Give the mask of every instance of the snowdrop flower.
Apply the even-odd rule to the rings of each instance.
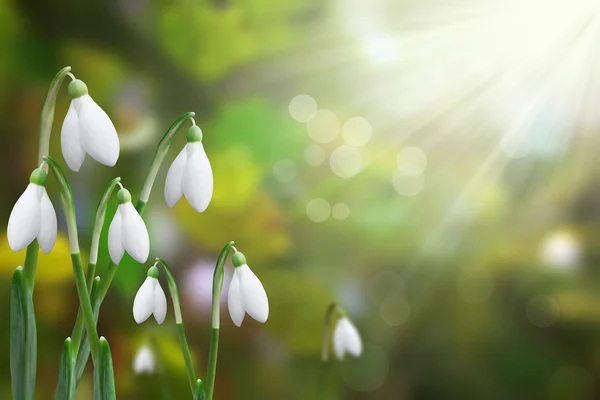
[[[145,223],[131,202],[131,194],[127,189],[121,188],[117,195],[119,205],[110,226],[108,234],[108,243],[110,256],[113,263],[119,264],[126,250],[138,263],[144,263],[148,259],[150,246],[149,235]]]
[[[89,95],[86,84],[82,80],[75,79],[68,85],[68,90],[73,99],[63,123],[61,134],[61,143],[64,159],[71,170],[78,171],[84,161],[86,153],[99,162],[110,167],[114,166],[118,160],[120,147],[119,140],[115,127],[105,111],[100,108]]]
[[[194,125],[188,129],[186,137],[187,143],[184,148],[175,159],[168,171],[166,179],[165,190],[165,198],[169,207],[173,207],[181,198],[184,195],[192,207],[199,212],[204,212],[208,206],[211,200],[213,191],[213,180],[212,169],[202,144],[202,131],[198,126]]]
[[[149,347],[143,346],[137,353],[134,359],[133,367],[135,374],[142,374],[146,373],[150,374],[154,372],[155,368],[155,359],[153,354]]]
[[[362,342],[359,334],[356,328],[345,315],[338,320],[334,333],[333,342],[335,353],[338,359],[342,360],[347,352],[356,357],[360,356],[362,352]]]
[[[167,309],[166,297],[158,280],[159,272],[158,267],[154,266],[148,270],[147,277],[135,296],[133,307],[133,313],[135,321],[140,324],[148,319],[153,314],[156,321],[160,324],[165,320]]]
[[[57,219],[55,210],[47,194],[45,186],[47,178],[47,175],[43,169],[37,168],[32,173],[30,177],[30,183],[24,192],[17,201],[12,210],[9,219],[7,233],[9,245],[14,252],[20,251],[37,239],[40,246],[45,254],[49,253],[53,249],[57,234]]]
[[[236,326],[241,326],[246,312],[254,319],[259,322],[264,323],[268,319],[269,307],[267,295],[260,281],[247,265],[245,256],[240,252],[236,251],[231,258],[235,268],[228,292],[228,306],[231,318]]]

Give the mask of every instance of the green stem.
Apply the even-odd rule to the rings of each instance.
[[[37,264],[39,248],[38,240],[34,240],[27,248],[25,260],[24,265],[24,273],[28,286],[33,294],[35,279]]]
[[[318,376],[317,395],[316,399],[319,400],[323,399],[324,388],[328,362],[329,358],[329,346],[331,339],[331,332],[334,320],[334,318],[340,314],[340,309],[336,302],[331,303],[326,312],[322,340],[322,350],[321,355],[322,365],[322,369]]]
[[[178,289],[174,276],[171,270],[164,260],[157,258],[156,260],[163,268],[166,274],[169,291],[170,292],[174,308],[175,319],[178,329],[180,343],[185,362],[189,382],[192,393],[194,395],[196,388],[196,375],[194,369],[190,350],[188,344],[183,324]]]
[[[147,177],[139,199],[136,205],[136,210],[142,216],[147,203],[155,180],[159,169],[171,145],[173,138],[181,126],[186,120],[194,117],[195,112],[187,112],[178,118],[168,129],[159,143],[153,159],[149,173]],[[100,305],[103,301],[111,285],[118,268],[118,264],[110,262],[103,276],[100,284],[98,293]],[[82,318],[78,313],[74,328],[74,332],[78,331],[83,329],[84,323]],[[75,349],[80,348],[76,344]]]
[[[191,119],[195,116],[195,112],[187,112],[178,118],[169,128],[159,143],[154,156],[149,173],[147,177],[140,195],[140,202],[144,203],[141,207],[142,211],[149,199],[152,188],[158,172],[170,148],[175,135],[181,126],[187,119]]]
[[[92,284],[95,274],[95,270],[97,262],[100,237],[104,223],[106,214],[107,204],[114,189],[120,182],[122,178],[118,177],[110,181],[103,194],[97,208],[94,226],[90,248],[89,260],[87,274],[87,282],[88,292],[90,292]]]
[[[68,66],[59,71],[55,76],[51,83],[42,106],[40,118],[39,142],[38,155],[38,165],[42,163],[44,156],[48,155],[49,151],[49,146],[55,109],[56,96],[64,78],[72,68]],[[33,293],[35,281],[39,247],[36,239],[27,248],[26,256],[24,264],[24,272],[26,280],[31,291]],[[47,173],[48,169],[44,164],[43,168]]]
[[[49,147],[51,134],[55,111],[56,98],[63,80],[71,70],[70,65],[62,69],[56,74],[51,83],[42,107],[40,121],[39,141],[38,158],[38,164],[41,164],[45,156],[49,155]],[[46,172],[48,171],[47,167],[44,167]]]
[[[100,345],[89,294],[79,252],[79,248],[76,219],[72,194],[70,187],[59,165],[50,156],[45,156],[43,159],[52,171],[60,186],[61,201],[67,224],[68,235],[75,280],[77,290],[85,324],[91,348],[94,361],[98,355],[97,351]]]
[[[216,369],[218,354],[218,348],[220,324],[220,302],[224,277],[224,266],[234,242],[232,240],[223,248],[218,258],[213,277],[212,298],[212,325],[206,382],[206,400],[212,400],[214,389],[216,373]]]

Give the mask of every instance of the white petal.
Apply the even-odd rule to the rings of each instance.
[[[269,305],[267,295],[261,282],[246,264],[236,268],[238,272],[239,277],[242,306],[247,313],[254,319],[259,322],[264,323],[268,319],[269,311]]]
[[[157,281],[154,291],[154,300],[155,304],[154,313],[154,317],[158,324],[162,324],[165,319],[167,311],[167,303],[165,294],[159,282]]]
[[[235,325],[239,327],[242,324],[245,314],[241,301],[240,284],[237,270],[239,268],[235,268],[232,279],[229,286],[228,293],[228,305],[229,311],[231,318]]]
[[[133,307],[133,313],[135,321],[139,324],[147,320],[154,311],[155,307],[155,286],[158,282],[155,278],[147,277],[135,296]]]
[[[40,229],[37,237],[40,246],[45,254],[48,254],[52,249],[55,243],[57,235],[57,217],[53,205],[48,196],[45,188],[43,187],[41,199]]]
[[[356,357],[360,356],[362,352],[362,341],[358,332],[356,328],[349,319],[345,318],[344,328],[344,346],[349,353]]]
[[[345,350],[346,352],[345,346],[345,342],[344,338],[345,330],[343,320],[344,322],[344,318],[339,319],[336,325],[333,338],[333,342],[334,350],[336,357],[340,360],[344,359]]]
[[[81,145],[80,136],[80,131],[79,118],[75,109],[74,101],[72,101],[62,126],[61,135],[61,145],[64,159],[71,170],[78,172],[85,158],[85,151]]]
[[[146,372],[150,373],[154,371],[155,363],[154,356],[152,352],[148,347],[145,346],[139,350],[135,357],[133,367],[135,372],[139,374]]]
[[[166,202],[169,207],[173,207],[181,198],[183,194],[183,190],[182,181],[187,161],[187,151],[185,146],[173,162],[168,171],[166,179],[164,193]]]
[[[9,219],[7,233],[9,245],[14,252],[19,251],[26,247],[35,239],[38,234],[41,220],[41,198],[43,187],[36,184],[30,183],[24,192],[19,198],[12,209]]]
[[[213,192],[213,180],[212,169],[201,142],[195,142],[186,144],[188,158],[183,177],[183,193],[190,204],[197,212],[204,212],[208,206],[211,200]]]
[[[116,212],[114,217],[110,225],[108,235],[108,242],[109,252],[111,259],[114,264],[119,264],[124,254],[125,249],[124,248],[122,238],[122,228],[123,222],[122,211],[122,207],[123,206],[119,205]]]
[[[101,163],[111,167],[115,165],[118,159],[120,147],[119,140],[116,130],[112,122],[108,116],[94,101],[89,95],[85,95],[73,100],[80,103],[79,121],[80,127],[80,138],[82,146],[88,154]]]
[[[142,218],[134,207],[130,201],[121,205],[123,218],[122,237],[123,245],[125,249],[134,259],[140,263],[145,263],[149,255],[150,244],[148,231]]]

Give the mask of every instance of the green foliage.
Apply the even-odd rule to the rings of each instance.
[[[73,348],[71,338],[66,338],[60,360],[58,384],[55,396],[55,400],[74,400],[76,395],[76,390],[75,359],[73,353]]]
[[[85,328],[84,328],[83,332],[79,346],[79,350],[77,355],[76,366],[76,374],[77,382],[79,382],[82,376],[90,354],[90,346]],[[98,294],[100,281],[94,278],[90,297],[92,303],[92,307],[96,324],[97,322],[99,313],[100,305],[99,292]]]
[[[22,267],[18,267],[14,273],[12,281],[10,309],[10,365],[12,380],[12,392],[14,400],[30,400],[34,398],[37,360],[37,339],[36,324],[31,293],[27,285]]]
[[[94,400],[116,400],[116,392],[114,380],[114,372],[111,351],[108,343],[105,338],[101,337],[96,363],[94,367]]]

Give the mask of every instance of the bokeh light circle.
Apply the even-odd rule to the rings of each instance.
[[[385,323],[391,326],[398,326],[408,321],[411,311],[409,304],[403,297],[397,296],[392,296],[385,299],[380,305],[380,317]]]
[[[350,214],[350,210],[348,205],[340,202],[341,203],[336,203],[332,208],[332,217],[338,220],[342,220],[346,219],[349,215]]]
[[[425,179],[423,175],[412,176],[406,175],[400,171],[396,170],[393,176],[393,185],[395,189],[400,195],[408,197],[415,196],[419,194],[423,188],[425,183]]]
[[[381,387],[385,382],[388,376],[389,370],[389,362],[386,354],[381,347],[368,343],[364,343],[363,348],[363,353],[359,358],[349,357],[342,362],[340,373],[345,383],[351,388],[357,391],[364,392],[368,392],[373,391]]]
[[[370,300],[380,306],[387,298],[397,296],[404,298],[405,288],[405,284],[403,278],[398,272],[390,270],[384,270],[376,273],[369,281],[367,291]]]
[[[290,101],[289,106],[289,111],[292,118],[299,122],[307,122],[311,120],[316,115],[317,111],[317,103],[314,98],[309,95],[305,94],[301,94],[296,96]]]
[[[559,304],[557,302],[553,297],[546,295],[539,295],[530,299],[526,307],[526,315],[529,321],[535,326],[542,328],[548,327],[554,324],[558,320],[560,312]]]
[[[289,182],[293,180],[296,176],[297,172],[296,164],[292,160],[288,159],[283,159],[276,162],[273,167],[273,172],[277,180],[281,182]]]
[[[331,213],[331,207],[329,203],[324,199],[320,198],[316,198],[311,200],[307,203],[306,209],[306,213],[309,219],[314,222],[322,222],[326,221],[329,217]]]
[[[330,165],[333,172],[340,177],[345,178],[349,178],[361,172],[364,166],[364,162],[363,157],[359,150],[349,145],[343,145],[336,148],[332,153],[330,157]]]
[[[421,175],[424,171],[427,165],[427,158],[424,152],[420,148],[416,147],[409,147],[404,149],[398,154],[397,159],[398,170],[405,175],[410,176],[416,176]]]
[[[307,163],[312,166],[316,166],[320,165],[325,161],[326,157],[326,151],[321,146],[317,145],[311,145],[306,148],[304,154],[304,158]]]
[[[309,135],[313,140],[319,143],[328,143],[334,140],[340,134],[340,121],[337,115],[333,111],[325,109],[320,109],[311,120],[307,122],[306,128]]]
[[[360,117],[353,117],[346,121],[343,126],[342,130],[344,139],[349,145],[357,147],[363,146],[367,144],[370,140],[372,136],[372,127],[370,123],[364,118]]]
[[[457,284],[457,290],[461,298],[465,301],[472,304],[481,303],[487,300],[493,292],[494,284],[492,277],[488,272],[480,270],[481,271],[465,271],[459,278]]]
[[[567,232],[556,232],[547,237],[542,246],[541,255],[542,261],[550,266],[567,269],[577,266],[579,262],[581,253],[578,241],[573,235]]]

